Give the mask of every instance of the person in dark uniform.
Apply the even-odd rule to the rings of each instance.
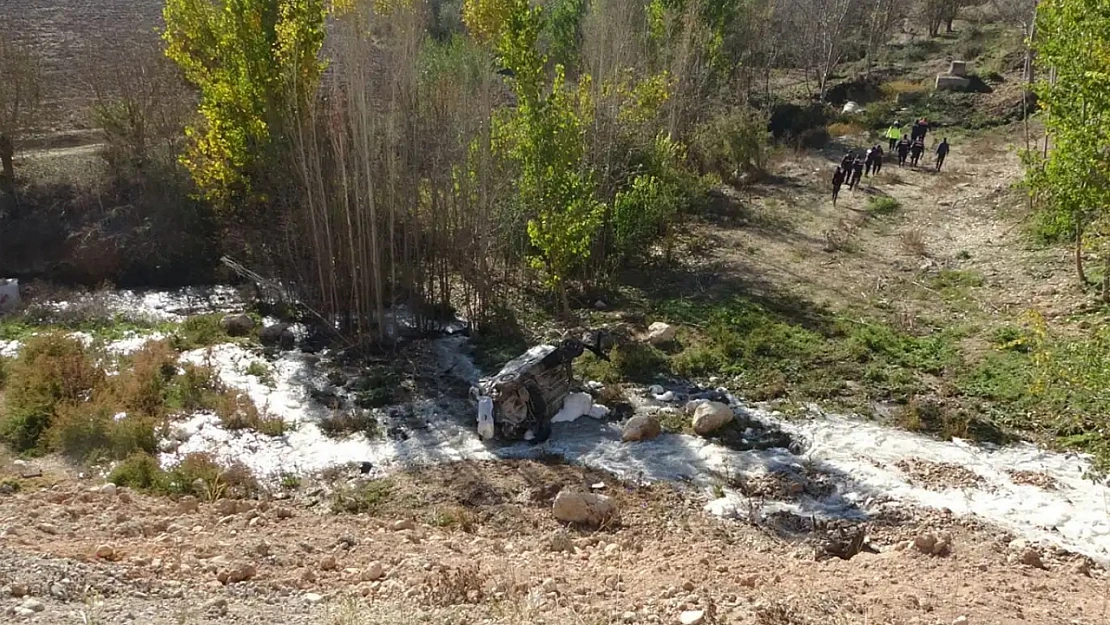
[[[837,201],[839,192],[846,178],[846,172],[842,167],[837,166],[832,178],[832,185],[833,189],[832,196],[833,205],[835,206]]]
[[[854,191],[858,186],[863,174],[864,168],[864,162],[863,158],[857,158],[853,163],[849,187]]]
[[[898,163],[899,167],[903,167],[905,163],[910,150],[911,142],[910,138],[906,135],[904,135],[897,145]]]
[[[924,140],[922,137],[918,137],[912,144],[910,148],[911,154],[911,165],[917,168],[921,156],[925,148]]]
[[[874,175],[878,175],[881,170],[883,163],[884,151],[880,144],[877,144],[874,149],[872,172]]]
[[[937,148],[936,153],[936,171],[940,171],[943,163],[950,149],[947,138],[944,138]]]
[[[840,167],[847,172],[850,171],[855,160],[855,156],[854,151],[849,151],[844,157],[841,162]]]
[[[870,176],[874,162],[875,148],[871,147],[872,148],[868,148],[865,154],[864,169],[864,175]]]

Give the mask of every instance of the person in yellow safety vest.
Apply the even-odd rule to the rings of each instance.
[[[902,133],[899,122],[895,121],[888,129],[884,135],[888,139],[889,145],[888,151],[894,151],[895,148],[902,135]]]

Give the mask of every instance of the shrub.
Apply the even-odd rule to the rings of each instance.
[[[222,315],[218,314],[209,314],[189,317],[178,327],[170,339],[172,347],[180,352],[215,345],[227,341],[229,338],[221,325]]]
[[[378,432],[378,424],[375,416],[370,410],[338,410],[320,420],[319,427],[324,434],[334,437],[355,433],[362,433],[371,438],[376,436]]]
[[[207,366],[187,363],[182,367],[183,373],[176,377],[172,385],[167,391],[169,405],[174,408],[187,411],[191,411],[214,408],[219,394],[223,392],[223,388],[214,369]]]
[[[245,374],[258,378],[259,382],[267,386],[273,387],[275,383],[271,369],[267,363],[255,360],[251,362],[246,369]]]
[[[166,341],[152,341],[147,343],[130,357],[130,367],[121,372],[114,384],[118,390],[121,407],[130,414],[137,414],[160,418],[164,415],[168,397],[174,379],[177,374],[177,363],[178,355]]]
[[[617,193],[614,199],[612,213],[615,250],[619,259],[626,261],[643,257],[650,249],[651,244],[658,239],[667,236],[670,225],[678,211],[678,197],[675,189],[653,176],[647,175],[639,175],[633,180],[629,189]]]
[[[770,144],[769,119],[766,114],[755,109],[746,107],[737,107],[711,119],[694,130],[691,147],[694,157],[703,171],[717,173],[724,181],[737,182],[741,173],[762,173],[766,168]]]
[[[16,360],[9,368],[4,403],[4,414],[0,422],[0,436],[17,451],[41,450],[40,440],[52,423],[58,406],[66,403],[73,404],[85,399],[95,386],[103,382],[104,374],[92,354],[80,340],[57,333],[48,333],[30,338]]]
[[[114,468],[108,477],[108,481],[117,485],[145,491],[162,491],[166,489],[168,477],[167,473],[163,471],[156,459],[148,453],[138,452],[128,457]]]
[[[263,434],[271,436],[279,436],[285,434],[286,424],[281,418],[262,414],[247,394],[241,392],[228,390],[218,395],[214,409],[224,427],[230,430],[251,429]]]
[[[900,204],[898,200],[889,196],[873,196],[869,198],[866,210],[873,215],[887,215],[895,212],[900,208]]]
[[[92,462],[103,458],[118,459],[126,458],[137,452],[153,453],[157,452],[157,431],[160,424],[151,416],[139,414],[127,414],[119,411],[118,403],[106,392],[99,390],[91,401],[74,404],[68,403],[59,406],[49,432],[50,447],[59,451],[69,458],[79,462]]]
[[[227,497],[242,498],[251,497],[259,492],[259,484],[248,468],[240,462],[234,462],[227,466],[220,465],[211,454],[203,453],[192,453],[186,455],[179,464],[168,470],[167,489],[170,493],[198,495],[210,501]]]
[[[336,513],[349,513],[354,514],[375,512],[389,499],[393,486],[389,480],[374,480],[358,486],[351,486],[338,489],[335,493],[332,505],[332,511]]]

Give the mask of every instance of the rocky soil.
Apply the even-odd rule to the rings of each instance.
[[[4,623],[82,623],[189,624],[281,622],[295,624],[445,623],[747,623],[770,624],[837,623],[1106,623],[1106,573],[1082,558],[1032,545],[977,522],[938,512],[893,508],[856,527],[831,528],[786,514],[755,523],[717,520],[704,512],[701,494],[675,486],[622,483],[608,475],[565,465],[534,462],[459,463],[396,475],[376,484],[379,495],[362,514],[335,513],[332,504],[337,492],[353,492],[364,478],[339,472],[256,500],[207,502],[147,496],[74,475],[56,462],[37,461],[45,476],[19,480],[19,491],[0,496],[0,588]],[[608,498],[618,511],[598,528],[565,526],[552,515],[553,502],[561,491],[591,492]],[[865,533],[864,550],[847,560],[834,556],[841,537]]]

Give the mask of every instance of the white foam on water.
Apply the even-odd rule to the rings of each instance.
[[[224,461],[240,461],[262,478],[274,478],[287,473],[307,473],[350,463],[371,463],[375,475],[417,466],[473,459],[491,459],[495,457],[479,439],[472,426],[442,415],[433,401],[417,402],[414,408],[421,425],[408,431],[406,440],[369,439],[362,433],[336,438],[325,435],[317,423],[331,411],[310,397],[309,387],[326,387],[326,380],[313,369],[311,357],[298,353],[284,353],[275,361],[267,362],[271,372],[272,386],[246,372],[248,365],[263,358],[239,345],[225,344],[182,354],[182,361],[213,366],[224,384],[245,392],[260,410],[285,420],[291,429],[284,436],[270,437],[251,431],[227,431],[213,413],[200,413],[180,423],[174,438],[185,442],[160,457],[163,464],[172,465],[188,453],[207,452]]]

